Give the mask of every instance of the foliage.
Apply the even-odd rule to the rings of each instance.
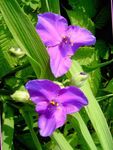
[[[109,129],[113,134],[113,116],[112,118],[113,110],[113,60],[112,62],[113,54],[113,44],[111,40],[110,19],[110,6],[107,1],[97,0],[67,0],[67,4],[64,0],[59,1],[55,0],[55,3],[51,0],[0,0],[0,6],[1,10],[0,17],[0,85],[0,108],[2,108],[2,130],[3,150],[23,150],[21,149],[29,150],[33,149],[62,150],[80,149],[101,150],[112,150],[113,148],[111,135]],[[84,71],[89,74],[88,80],[81,88],[87,96],[89,100],[89,104],[88,107],[80,111],[80,113],[74,114],[69,116],[65,125],[55,132],[52,137],[43,138],[38,134],[37,123],[38,116],[34,110],[34,105],[31,103],[26,104],[24,100],[20,102],[16,101],[10,96],[18,90],[25,90],[23,87],[28,80],[36,78],[46,78],[54,80],[49,67],[49,58],[44,45],[35,31],[35,27],[37,20],[37,14],[48,11],[60,13],[68,19],[69,23],[83,27],[88,29],[95,34],[97,41],[95,46],[89,47],[83,47],[78,50],[72,58],[73,62],[71,70],[64,76],[56,80],[69,85],[69,80],[76,72]]]

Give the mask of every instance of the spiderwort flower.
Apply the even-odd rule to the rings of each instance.
[[[52,13],[48,12],[49,13],[39,14],[38,17],[38,22],[36,26],[36,30],[39,35],[47,48],[48,53],[50,57],[50,65],[52,72],[53,73],[55,77],[59,77],[65,74],[69,69],[71,65],[71,61],[70,57],[73,56],[77,49],[82,46],[95,44],[96,39],[95,38],[92,34],[91,32],[84,28],[82,28],[78,26],[74,26],[72,25],[68,26],[67,20],[63,17],[57,14]]]
[[[84,106],[88,104],[87,98],[85,96],[79,88],[73,86],[69,86],[64,88],[62,88],[57,84],[56,84],[49,80],[31,80],[26,84],[26,88],[28,91],[30,95],[31,100],[36,104],[36,112],[38,112],[39,116],[38,125],[40,129],[40,134],[45,137],[48,136],[50,136],[55,130],[56,129],[60,127],[65,123],[66,119],[66,115],[69,114],[77,112]]]

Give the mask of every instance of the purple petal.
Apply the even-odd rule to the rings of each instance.
[[[52,13],[48,12],[49,13],[39,14],[38,17],[38,22],[36,26],[36,30],[37,32],[40,36],[42,40],[46,46],[53,46],[58,44],[61,40],[62,33],[63,34],[64,34],[66,30],[68,27],[68,26],[67,22],[65,18],[57,14]]]
[[[39,102],[40,102],[44,101],[49,102],[49,100],[51,100],[55,98],[57,94],[60,89],[60,87],[56,84],[51,81],[47,80],[32,80],[30,81],[26,84],[26,88],[28,91],[30,95],[32,101],[37,104]]]
[[[41,136],[45,137],[48,136],[53,135],[51,134],[55,131],[56,127],[56,124],[54,120],[54,118],[48,118],[44,115],[40,115],[42,116],[39,116],[38,125],[40,129],[40,131],[39,131]]]
[[[35,109],[36,109],[36,111],[40,114],[45,113],[45,112],[48,108],[49,103],[45,101],[40,101],[42,102],[38,102]]]
[[[52,134],[55,130],[56,129],[60,127],[65,123],[66,119],[66,114],[63,109],[64,108],[60,106],[56,107],[54,105],[51,109],[51,105],[48,109],[47,111],[46,109],[46,113],[40,116],[39,117],[38,125],[39,125],[40,130],[40,134],[45,137],[48,136],[52,135]]]
[[[65,54],[67,53],[65,49],[61,49],[60,46],[56,46],[54,47],[48,48],[48,52],[50,57],[50,65],[52,72],[53,73],[55,77],[59,77],[63,75],[68,71],[71,66],[71,60],[69,56]]]
[[[64,124],[66,120],[66,114],[65,110],[63,106],[58,106],[56,110],[53,115],[54,118],[56,123],[56,128],[58,128],[64,125]]]
[[[91,32],[84,28],[82,28],[78,26],[71,26],[71,25],[68,27],[67,34],[70,38],[70,39],[73,44],[73,50],[75,45],[75,51],[76,49],[76,45],[78,47],[88,45],[86,46],[95,44],[96,40],[96,39]]]
[[[59,95],[57,99],[57,100],[59,103],[63,103],[62,104],[65,108],[66,113],[69,114],[79,111],[82,107],[88,104],[88,103],[87,99],[83,93],[79,88],[72,86],[68,87],[65,88],[60,90]]]

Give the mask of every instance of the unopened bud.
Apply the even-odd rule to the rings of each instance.
[[[70,81],[72,85],[78,86],[79,87],[83,86],[84,82],[88,79],[88,74],[84,72],[79,72],[81,73],[76,73],[75,76],[72,77]]]
[[[27,91],[23,91],[17,90],[16,92],[11,95],[12,99],[18,102],[30,103],[30,99],[29,101],[30,98],[29,95]]]
[[[19,48],[17,48],[11,47],[9,50],[10,53],[19,58],[22,58],[25,54],[26,53]]]

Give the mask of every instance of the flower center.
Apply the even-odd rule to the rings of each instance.
[[[64,45],[68,45],[73,46],[73,43],[68,36],[63,36],[62,38],[62,42],[60,42]]]
[[[70,42],[70,39],[66,36],[65,36],[62,38],[62,42],[65,43],[65,44]]]
[[[52,101],[51,99],[50,104],[54,106],[58,106],[59,104],[53,100]]]

